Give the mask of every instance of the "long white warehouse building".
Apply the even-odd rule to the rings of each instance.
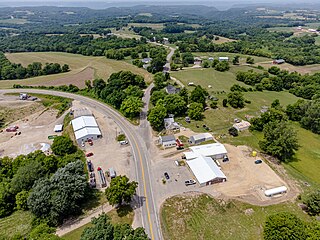
[[[90,140],[88,139],[94,140],[102,137],[102,135],[97,123],[94,117],[92,116],[81,116],[72,120],[72,124],[76,140],[77,140],[78,144],[82,144],[80,143]]]

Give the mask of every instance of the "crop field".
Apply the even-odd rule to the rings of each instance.
[[[52,85],[54,86],[66,84],[73,84],[84,88],[84,80],[91,80],[95,78],[100,78],[107,79],[112,73],[123,70],[128,70],[133,72],[133,73],[142,75],[148,83],[152,81],[152,75],[146,71],[124,61],[119,61],[108,59],[104,57],[91,57],[75,54],[55,52],[39,52],[37,53],[20,53],[6,54],[6,56],[11,62],[20,63],[25,66],[33,62],[40,62],[44,64],[48,62],[56,62],[62,64],[68,64],[71,70],[70,72],[45,76],[41,76],[22,80],[0,80],[0,88],[9,88],[13,86],[13,84],[30,85],[44,85],[48,86]]]
[[[29,233],[31,229],[32,215],[30,212],[26,211],[16,211],[11,215],[7,217],[0,219],[0,236],[5,238],[3,239],[13,239],[14,235],[18,234],[25,235]]]
[[[303,220],[308,220],[308,216],[301,211],[294,203],[287,203],[264,207],[255,206],[234,200],[229,202],[218,201],[207,195],[187,195],[177,196],[167,199],[162,206],[160,214],[162,230],[163,230],[164,239],[178,240],[217,239],[234,240],[242,239],[253,240],[262,239],[263,225],[267,216],[271,214],[283,211],[287,211],[299,215]]]

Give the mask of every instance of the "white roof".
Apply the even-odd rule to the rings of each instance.
[[[239,130],[239,129],[243,129],[248,128],[251,126],[250,122],[246,121],[243,121],[243,120],[239,123],[237,123],[233,124],[233,128],[234,127]]]
[[[219,57],[219,59],[225,59],[226,60],[230,58],[228,57]]]
[[[184,152],[184,154],[187,160],[195,159],[195,158],[199,157],[199,154],[197,154],[193,152]]]
[[[59,125],[55,125],[54,130],[54,132],[61,131],[63,130],[63,125],[61,124],[57,124]]]
[[[191,138],[195,139],[193,140],[206,139],[213,139],[213,138],[212,134],[208,133],[202,133],[200,134],[199,134],[191,136]]]
[[[227,154],[227,151],[223,144],[219,143],[212,143],[214,144],[210,144],[195,146],[189,148],[195,153],[206,157],[218,155],[223,154]]]
[[[188,165],[197,179],[200,184],[203,184],[209,181],[213,180],[217,178],[225,178],[226,180],[226,176],[224,174],[211,158],[207,157],[200,156],[196,158],[195,159],[186,161]]]
[[[265,191],[265,195],[268,196],[269,196],[282,193],[287,191],[287,187],[285,186],[281,186],[279,187],[274,188],[266,190]]]
[[[41,150],[43,152],[48,151],[50,148],[51,147],[50,144],[46,143],[40,143],[41,147],[40,151]]]
[[[89,135],[101,135],[101,133],[98,127],[85,127],[87,128],[83,128],[77,131],[75,131],[75,136],[77,140],[83,138],[87,137]]]
[[[72,124],[74,131],[76,131],[85,127],[98,127],[98,125],[94,117],[92,116],[82,116],[77,118],[73,120],[72,119]]]

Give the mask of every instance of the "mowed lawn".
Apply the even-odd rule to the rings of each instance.
[[[124,61],[118,61],[109,59],[102,57],[85,56],[76,54],[56,52],[38,52],[36,53],[18,53],[6,54],[6,56],[11,62],[20,63],[25,66],[33,62],[40,62],[43,64],[50,62],[56,62],[62,64],[68,64],[71,71],[67,73],[36,77],[22,80],[0,80],[0,88],[9,88],[13,86],[13,84],[30,85],[52,85],[73,84],[83,88],[85,80],[91,80],[95,78],[100,78],[107,79],[112,73],[123,70],[132,72],[143,76],[147,82],[152,82],[152,75],[146,71]]]
[[[31,229],[32,215],[30,212],[26,211],[16,211],[11,215],[7,217],[0,219],[0,237],[4,237],[4,239],[12,239],[14,235],[19,234],[23,236],[25,236],[29,233]]]
[[[177,240],[193,240],[204,239],[217,240],[221,239],[226,240],[254,240],[263,239],[263,226],[267,216],[271,214],[286,211],[296,214],[304,220],[308,220],[310,218],[300,210],[296,204],[290,202],[282,204],[261,207],[248,204],[233,200],[229,202],[219,201],[205,194],[193,196],[189,194],[174,197],[167,199],[162,206],[160,214],[161,220],[161,226],[163,231],[164,239]]]
[[[122,224],[126,223],[130,225],[132,224],[134,216],[134,213],[131,207],[125,206],[121,208],[120,207],[120,211],[115,209],[111,210],[106,214],[110,217],[113,224]],[[62,236],[63,239],[66,240],[79,240],[81,236],[82,233],[86,227],[89,227],[93,225],[90,223],[88,223],[79,228],[76,229]]]

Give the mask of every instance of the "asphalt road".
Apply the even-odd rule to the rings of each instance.
[[[149,153],[147,144],[150,144],[149,139],[150,134],[147,132],[150,131],[146,117],[147,116],[142,116],[142,123],[138,128],[129,122],[115,110],[108,106],[95,100],[79,95],[63,92],[45,90],[35,89],[25,89],[29,93],[47,94],[70,98],[80,101],[86,105],[95,109],[103,114],[112,118],[126,135],[131,145],[134,158],[134,162],[136,171],[136,180],[138,183],[138,188],[137,193],[139,201],[139,208],[142,216],[142,224],[151,239],[156,240],[162,239],[160,225],[153,195],[149,166]],[[6,90],[0,90],[0,93],[17,92],[21,92],[21,89],[10,89]],[[149,94],[147,94],[146,102],[149,102]],[[147,110],[147,106],[145,106],[143,113]],[[147,89],[150,91],[151,87]]]

